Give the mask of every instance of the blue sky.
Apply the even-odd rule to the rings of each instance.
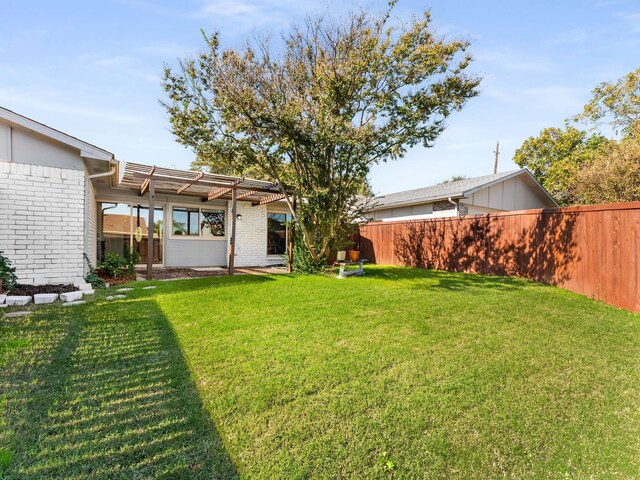
[[[23,0],[1,0],[3,14],[0,18],[0,105],[114,152],[119,159],[187,169],[194,155],[173,140],[166,114],[158,101],[164,96],[159,82],[163,63],[175,64],[176,58],[192,54],[203,46],[199,28],[221,31],[224,46],[239,46],[243,38],[253,33],[279,33],[308,14],[327,10],[337,16],[356,5],[378,11],[385,3],[377,1],[355,3],[299,0],[204,0],[182,1],[138,0],[51,2]],[[496,139],[501,141],[500,171],[515,168],[511,160],[514,150],[527,138],[547,126],[561,126],[564,119],[580,111],[598,82],[614,80],[640,66],[640,0],[509,1],[439,0],[428,3],[400,0],[395,12],[400,19],[430,7],[435,28],[447,37],[469,39],[475,60],[471,70],[484,77],[481,94],[462,111],[450,117],[448,128],[432,149],[415,148],[402,160],[374,167],[370,178],[375,192],[384,193],[429,185],[457,174],[473,176],[491,173]]]

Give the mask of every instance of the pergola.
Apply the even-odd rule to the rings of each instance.
[[[237,201],[251,202],[253,206],[258,206],[281,200],[285,197],[277,183],[247,178],[192,171],[179,170],[126,162],[119,185],[138,192],[141,197],[148,194],[149,206],[149,216],[148,223],[151,227],[154,223],[154,204],[156,192],[168,194],[200,197],[203,203],[217,199],[232,200],[231,232],[229,244],[229,256],[228,267],[229,275],[233,274],[236,232]],[[149,228],[148,238],[147,271],[147,279],[152,279],[153,245],[153,228]],[[289,259],[291,264],[293,232],[289,236]]]

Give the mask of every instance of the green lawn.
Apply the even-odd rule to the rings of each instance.
[[[141,291],[146,282],[137,283],[126,301],[105,302],[101,291],[94,302],[84,306],[37,309],[30,317],[0,319],[0,479],[79,478],[636,478],[640,477],[640,316],[618,310],[565,291],[520,280],[371,266],[366,277],[341,280],[326,277],[250,276],[159,282],[156,290]]]

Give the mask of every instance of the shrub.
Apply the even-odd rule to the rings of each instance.
[[[89,273],[85,277],[85,281],[90,284],[94,288],[104,288],[105,284],[104,280],[97,274],[96,270],[87,255],[83,254],[84,258],[88,265]]]
[[[103,262],[102,261],[99,265],[100,270],[106,274],[107,276],[115,278],[123,274],[126,270],[127,263],[125,259],[117,254],[113,252],[108,252]]]
[[[323,258],[317,261],[313,259],[308,249],[301,239],[295,238],[293,250],[293,270],[298,273],[311,274],[315,274],[324,272],[326,265],[326,260]]]
[[[140,254],[135,250],[131,250],[127,248],[124,252],[124,257],[126,264],[126,268],[127,274],[131,276],[135,276],[135,268],[140,258]]]
[[[112,252],[108,252],[104,261],[99,264],[100,270],[107,276],[114,278],[125,275],[131,277],[135,276],[135,268],[140,257],[139,253],[137,251],[126,248],[122,256]]]
[[[0,290],[1,292],[3,288],[9,290],[17,285],[17,277],[15,273],[15,267],[11,267],[12,263],[8,258],[3,255],[4,252],[0,251],[0,279],[2,282],[3,286]]]

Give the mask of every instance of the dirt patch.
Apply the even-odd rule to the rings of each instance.
[[[114,286],[136,280],[135,276],[131,276],[125,275],[115,278],[108,276],[102,272],[96,271],[97,274],[102,278],[104,282],[110,286]]]
[[[47,293],[65,293],[77,290],[77,288],[72,284],[58,284],[54,285],[18,285],[7,293],[17,296],[32,296],[36,294]]]

